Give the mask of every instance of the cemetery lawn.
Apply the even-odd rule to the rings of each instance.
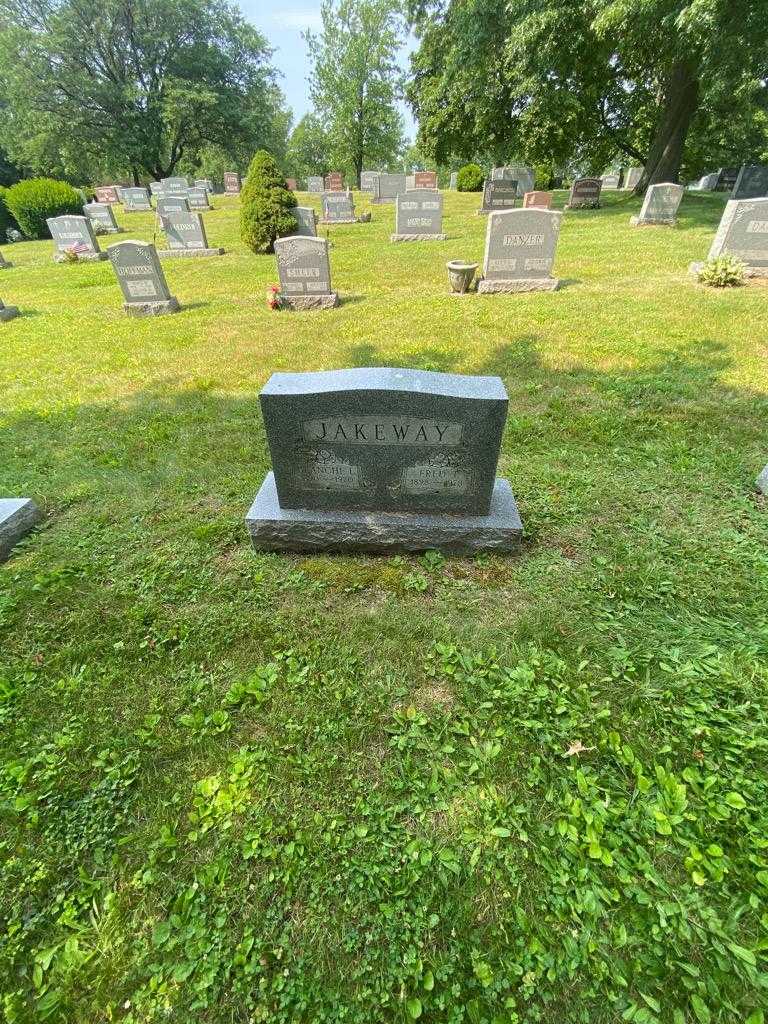
[[[144,321],[126,318],[110,264],[53,265],[51,241],[5,246],[0,296],[24,315],[0,327],[0,495],[33,496],[47,521],[0,569],[0,1015],[9,1022],[308,1022],[442,1022],[446,1024],[763,1022],[768,996],[768,508],[752,484],[768,457],[768,289],[757,284],[721,292],[700,288],[686,275],[689,261],[705,257],[725,202],[721,196],[685,195],[677,228],[629,228],[638,200],[609,194],[601,211],[566,213],[556,263],[561,292],[454,298],[447,294],[446,259],[482,259],[486,219],[474,215],[481,197],[448,193],[445,243],[389,244],[394,209],[374,206],[372,224],[330,227],[333,283],[342,307],[324,313],[269,313],[264,298],[277,273],[273,256],[254,257],[238,241],[236,199],[219,197],[205,218],[209,243],[227,248],[224,257],[163,264],[182,313]],[[371,558],[254,554],[243,518],[270,465],[256,396],[272,371],[384,365],[502,376],[511,398],[499,473],[512,481],[528,536],[521,556]],[[152,237],[151,214],[116,214],[132,239]]]

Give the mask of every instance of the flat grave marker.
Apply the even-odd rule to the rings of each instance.
[[[293,235],[275,240],[274,247],[278,268],[282,303],[292,310],[309,310],[333,308],[338,305],[338,295],[332,291],[328,243],[326,239]]]
[[[180,307],[176,298],[171,295],[154,245],[140,240],[127,240],[109,247],[108,254],[122,291],[124,302],[124,310],[128,316],[140,316],[159,315],[178,312]]]
[[[563,214],[558,211],[529,208],[492,213],[487,224],[483,277],[478,286],[478,294],[558,289],[560,282],[551,273]]]
[[[657,225],[673,226],[676,222],[677,212],[685,190],[683,186],[673,183],[659,183],[650,185],[646,191],[640,214],[629,219],[632,226]]]
[[[443,197],[438,191],[430,189],[414,189],[398,195],[396,201],[395,231],[390,237],[391,242],[414,241],[442,241],[446,239],[442,226],[443,214]]]
[[[712,259],[728,254],[736,257],[746,264],[745,276],[755,278],[768,278],[768,197],[743,200],[728,200],[707,258]],[[689,271],[695,275],[702,267],[701,261],[690,264]]]
[[[58,263],[67,262],[76,255],[78,261],[99,261],[107,259],[107,255],[101,251],[89,217],[65,215],[60,217],[48,218],[46,222],[54,242],[54,261]]]
[[[7,560],[15,546],[41,522],[43,518],[42,512],[30,498],[0,498],[0,562]]]

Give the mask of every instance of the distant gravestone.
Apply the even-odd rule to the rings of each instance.
[[[102,203],[90,203],[83,206],[83,213],[95,224],[99,225],[108,233],[113,234],[121,231],[115,219],[111,204]]]
[[[416,188],[416,184],[415,175],[411,174],[412,175],[406,175],[406,190],[412,190]]]
[[[552,193],[545,191],[535,191],[525,193],[523,200],[523,208],[529,208],[534,207],[547,209],[551,208],[552,200]]]
[[[361,173],[360,184],[360,190],[372,194],[375,190],[375,180],[378,176],[378,172],[374,171],[364,171]]]
[[[319,194],[324,191],[324,180],[322,176],[310,176],[307,180],[307,191],[310,193]]]
[[[520,164],[512,164],[499,167],[493,168],[491,175],[491,180],[500,181],[516,181],[519,195],[529,191],[535,190],[535,173],[532,167]]]
[[[457,190],[457,186],[458,172],[453,171],[450,176],[449,188],[454,191]]]
[[[325,191],[344,191],[343,176],[341,172],[330,172],[325,179]]]
[[[190,208],[186,195],[170,196],[172,195],[165,195],[157,199],[157,215],[162,217],[170,213],[189,212]]]
[[[9,321],[19,315],[19,311],[17,307],[9,306],[5,306],[1,299],[0,302],[0,323]]]
[[[327,309],[338,305],[338,297],[331,287],[328,243],[326,239],[300,236],[291,236],[275,240],[274,247],[277,260],[282,302],[289,308],[299,310]]]
[[[223,248],[209,248],[203,221],[199,213],[187,211],[183,212],[169,211],[161,216],[162,225],[168,241],[169,249],[157,251],[160,258],[188,257],[203,257],[220,255],[224,252]]]
[[[614,172],[610,172],[601,176],[602,186],[603,190],[617,190],[619,187],[620,174]]]
[[[314,209],[310,207],[296,207],[293,211],[297,221],[297,229],[293,234],[311,237],[316,237],[316,215]]]
[[[82,216],[66,215],[54,218],[48,218],[46,222],[55,244],[54,261],[58,263],[66,262],[75,257],[79,260],[94,261],[105,260],[108,256],[101,251],[89,218]]]
[[[322,216],[321,223],[327,224],[338,223],[356,223],[356,218],[352,192],[325,192],[322,196]]]
[[[719,177],[719,172],[714,172],[709,174],[702,176],[695,185],[690,186],[693,191],[712,191],[716,189]]]
[[[146,242],[135,240],[128,240],[109,247],[108,253],[123,294],[124,304],[123,308],[127,315],[134,316],[158,315],[177,312],[180,308],[177,299],[170,294],[155,246]]]
[[[478,213],[484,215],[494,211],[510,209],[515,208],[518,191],[518,183],[515,179],[500,178],[496,179],[488,179],[484,182],[482,205]]]
[[[203,187],[195,187],[189,189],[186,197],[190,210],[206,211],[211,209],[209,198],[209,190]]]
[[[490,549],[509,552],[520,547],[522,526],[509,482],[495,477],[508,404],[506,389],[499,377],[474,377],[392,368],[364,368],[313,373],[275,373],[259,396],[273,466],[245,519],[256,550],[359,550],[378,553],[432,549],[461,553]]]
[[[745,276],[757,278],[768,278],[768,197],[745,200],[728,200],[722,218],[708,255],[709,260],[726,254],[736,257],[746,265]],[[701,262],[690,264],[690,271],[695,274],[701,269]]]
[[[735,200],[768,197],[768,165],[743,165],[740,170],[734,186],[731,198]]]
[[[162,178],[160,183],[165,194],[186,194],[189,188],[189,183],[187,177],[173,176],[172,177]]]
[[[130,187],[122,189],[122,199],[125,212],[138,212],[151,211],[152,207],[148,190],[142,187]]]
[[[757,490],[762,494],[768,496],[768,466],[767,464],[757,478],[755,485]]]
[[[718,171],[718,178],[716,187],[716,191],[723,191],[732,192],[739,174],[740,168],[735,167],[731,168],[720,168]]]
[[[667,225],[671,226],[675,224],[678,209],[685,190],[683,186],[673,183],[658,183],[649,186],[646,192],[640,214],[630,218],[630,222],[633,226],[656,225]]]
[[[286,188],[291,191],[298,191],[298,186],[297,182],[295,178],[286,178]]]
[[[643,171],[643,167],[630,167],[627,171],[623,187],[627,190],[632,190],[636,187],[642,176]]]
[[[411,241],[445,240],[446,235],[442,233],[443,205],[443,197],[434,189],[415,189],[398,195],[396,202],[396,215],[395,232],[390,236],[392,242]]]
[[[2,252],[0,250],[0,270],[9,269],[13,267],[13,264],[5,259]]]
[[[0,562],[7,560],[12,550],[43,518],[41,511],[30,498],[0,498]]]
[[[555,290],[560,284],[551,274],[563,214],[558,211],[529,208],[490,213],[487,227],[483,275],[478,287],[478,293],[513,292],[537,290]]]
[[[95,194],[97,202],[107,204],[117,203],[119,199],[116,187],[114,186],[103,186],[95,188]]]
[[[375,185],[374,197],[371,201],[376,204],[391,203],[396,200],[397,195],[406,191],[406,175],[402,174],[381,173],[376,180]]]
[[[156,181],[149,181],[149,190],[152,196],[155,196],[164,194],[164,190],[160,182]]]
[[[224,172],[223,176],[224,184],[224,189],[226,194],[239,194],[241,188],[240,175],[236,172]]]
[[[195,179],[194,184],[194,189],[205,189],[207,192],[212,194],[214,192],[214,188],[213,183],[211,179]]]
[[[594,209],[599,208],[601,191],[603,183],[601,178],[578,178],[573,183],[571,187],[568,204],[567,203],[565,209]]]
[[[414,176],[416,189],[437,189],[437,173],[434,171],[418,171]]]

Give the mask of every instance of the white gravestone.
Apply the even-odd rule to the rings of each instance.
[[[77,261],[98,261],[107,259],[107,255],[101,251],[89,218],[82,216],[74,216],[67,215],[54,218],[48,218],[46,222],[55,244],[54,261],[58,263],[65,262],[76,257]]]
[[[629,219],[632,226],[656,225],[664,225],[673,226],[676,222],[677,212],[685,190],[683,186],[673,183],[658,183],[649,186],[646,192],[640,214]]]
[[[745,276],[756,278],[768,278],[768,197],[744,200],[728,200],[722,218],[708,255],[709,260],[727,254],[736,257],[746,265]],[[696,275],[703,265],[699,262],[690,264],[690,271]]]

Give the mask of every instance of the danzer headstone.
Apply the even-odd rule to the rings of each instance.
[[[310,176],[307,180],[307,191],[310,193],[319,194],[324,191],[324,177],[317,175],[319,176]]]
[[[380,553],[434,549],[460,554],[487,549],[510,551],[519,548],[523,529],[509,482],[495,477],[509,398],[499,377],[474,377],[395,368],[361,368],[313,373],[275,373],[266,384],[260,398],[273,469],[266,478],[245,520],[256,550],[361,551]]]
[[[177,312],[180,308],[177,299],[170,294],[162,268],[154,245],[139,240],[128,240],[109,247],[108,253],[123,294],[125,312],[132,316],[158,315]]]
[[[523,199],[523,208],[528,208],[532,207],[548,209],[551,208],[552,200],[552,193],[545,191],[533,191],[531,192],[526,192]]]
[[[119,202],[117,190],[115,186],[101,186],[94,189],[97,202],[110,204]]]
[[[185,257],[203,257],[220,255],[224,252],[223,248],[209,248],[202,217],[199,213],[188,211],[168,211],[161,218],[163,228],[168,241],[168,249],[158,251],[158,255],[162,258]]]
[[[294,234],[303,236],[316,237],[316,223],[317,221],[314,209],[310,207],[296,207],[293,210],[297,223],[297,227]]]
[[[434,171],[419,171],[414,173],[415,189],[437,189],[437,173]]]
[[[392,242],[413,241],[445,240],[446,236],[442,231],[443,207],[443,196],[434,189],[415,189],[398,195],[396,202],[395,232],[391,236]]]
[[[122,199],[125,212],[137,212],[150,211],[152,208],[150,199],[150,195],[147,189],[142,187],[130,187],[122,189]]]
[[[209,199],[209,189],[201,186],[196,186],[189,189],[186,196],[190,210],[200,210],[205,211],[211,209]]]
[[[372,202],[377,204],[388,203],[393,203],[396,199],[397,195],[406,191],[406,175],[394,173],[380,173],[375,181],[375,187],[374,196]]]
[[[0,498],[0,561],[5,561],[9,556],[12,550],[43,518],[41,511],[30,498]]]
[[[1,299],[0,302],[0,323],[10,321],[19,315],[19,311],[17,307],[13,306],[5,306]]]
[[[743,165],[740,169],[733,190],[731,198],[736,200],[768,197],[768,165]]]
[[[378,172],[374,171],[362,171],[360,181],[360,190],[364,192],[371,193],[375,192],[375,180],[378,176]]]
[[[497,179],[486,179],[483,190],[482,205],[478,213],[484,215],[488,214],[493,211],[511,209],[515,207],[518,191],[518,183],[515,179],[499,178]]]
[[[339,192],[323,192],[322,199],[322,217],[321,222],[325,224],[340,223],[356,223],[356,218],[352,193],[347,191]]]
[[[176,195],[164,195],[157,200],[157,215],[162,217],[169,213],[189,212],[190,207],[186,196]]]
[[[566,209],[582,209],[586,208],[593,209],[599,208],[601,191],[603,183],[601,178],[577,178],[572,184]]]
[[[241,185],[240,184],[240,175],[236,172],[224,172],[223,177],[225,194],[239,194]]]
[[[83,212],[94,224],[98,224],[108,233],[114,234],[121,231],[115,219],[111,204],[103,203],[88,203],[83,206]]]
[[[296,310],[328,309],[338,305],[338,297],[331,287],[328,243],[326,239],[293,235],[275,240],[274,247],[277,260],[281,295],[281,299],[287,307]]]
[[[654,225],[675,225],[677,212],[685,190],[683,186],[673,183],[658,183],[650,185],[646,191],[640,214],[630,218],[630,222],[633,226]]]
[[[325,191],[344,191],[343,176],[341,172],[330,172],[325,179]]]
[[[65,215],[60,217],[48,218],[46,222],[55,244],[54,258],[55,262],[64,262],[71,258],[69,254],[75,254],[78,260],[95,261],[107,259],[107,255],[101,251],[89,218],[82,216]]]
[[[558,211],[529,208],[490,213],[487,227],[483,275],[478,287],[478,293],[513,292],[540,290],[555,290],[559,285],[559,280],[551,276],[552,268],[563,214]]]
[[[768,197],[745,200],[728,200],[722,218],[708,255],[712,259],[728,254],[740,259],[746,266],[745,275],[749,277],[768,278]],[[701,262],[691,264],[690,269],[692,273],[697,273],[701,268]]]

